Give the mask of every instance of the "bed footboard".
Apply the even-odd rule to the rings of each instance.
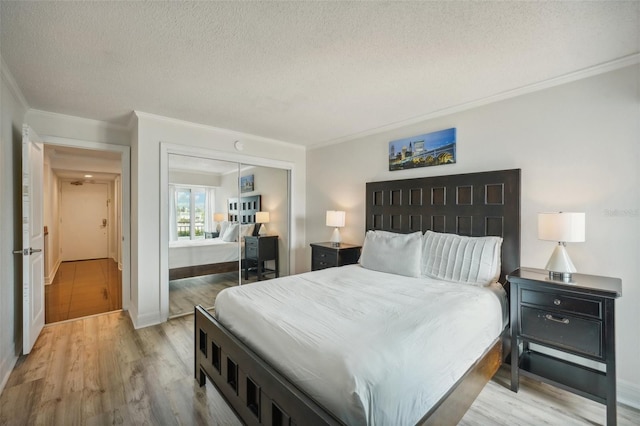
[[[200,306],[195,306],[195,336],[194,341],[195,377],[201,386],[205,385],[207,376],[246,425],[292,426],[297,425],[343,425],[343,423],[297,388],[263,360],[254,352],[234,336],[206,310]],[[421,425],[456,425],[486,384],[494,375],[502,363],[503,357],[503,335],[508,332],[508,328],[496,339],[482,357],[476,361],[450,390],[425,415],[417,424]]]
[[[498,370],[502,364],[503,358],[503,336],[501,335],[494,341],[490,347],[484,354],[465,374],[429,411],[417,425],[428,426],[454,425],[458,424],[484,387],[488,383]]]
[[[207,311],[200,306],[195,306],[195,358],[195,377],[202,387],[208,377],[243,421],[248,425],[341,425],[342,423],[298,389],[294,387],[283,377],[243,343],[234,336]]]

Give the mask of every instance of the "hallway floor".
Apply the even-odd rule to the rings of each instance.
[[[111,259],[96,259],[90,260],[62,262],[52,283],[45,286],[45,323],[51,323],[122,309],[122,288],[121,271],[118,270],[117,263]]]

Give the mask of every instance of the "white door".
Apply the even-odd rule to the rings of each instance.
[[[44,256],[43,249],[44,237],[43,214],[43,143],[34,131],[28,125],[23,125],[22,158],[22,214],[23,218],[22,243],[23,275],[23,354],[29,354],[44,325],[45,318],[44,305]]]
[[[66,261],[108,258],[108,185],[104,183],[76,182],[62,182],[61,187],[61,238],[62,260]]]

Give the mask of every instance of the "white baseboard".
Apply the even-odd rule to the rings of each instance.
[[[640,385],[636,384],[623,380],[617,379],[617,402],[632,407],[636,409],[640,409]]]
[[[0,372],[2,372],[6,369],[2,378],[0,382],[0,394],[2,394],[15,365],[19,357],[16,356],[15,356],[9,358],[13,358],[5,361],[0,365]]]
[[[164,322],[161,317],[160,313],[154,313],[142,315],[139,315],[135,307],[131,303],[128,310],[128,311],[134,327],[134,329],[138,329],[143,328],[150,326],[159,324]]]
[[[50,275],[45,276],[45,280],[44,284],[46,285],[50,285],[53,281],[61,264],[61,260],[59,259],[58,259],[54,267],[50,273],[48,274]]]

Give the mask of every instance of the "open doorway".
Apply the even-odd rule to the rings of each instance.
[[[45,234],[44,248],[45,252],[45,324],[123,309],[122,190],[123,161],[121,152],[79,148],[45,143],[43,183]]]

